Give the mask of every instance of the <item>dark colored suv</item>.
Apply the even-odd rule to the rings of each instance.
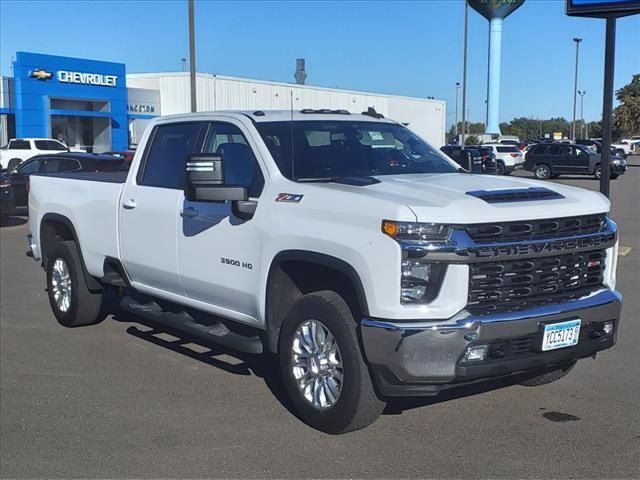
[[[539,144],[527,153],[523,169],[534,173],[536,178],[541,179],[556,178],[562,174],[577,175],[592,175],[600,179],[601,169],[601,156],[585,146],[569,144]],[[627,167],[623,158],[615,157],[610,160],[611,170],[610,178],[614,179],[625,172]]]
[[[460,145],[448,145],[441,147],[441,151],[462,167],[472,173],[478,174],[489,173],[484,171],[483,155],[478,148],[468,146],[463,149]]]

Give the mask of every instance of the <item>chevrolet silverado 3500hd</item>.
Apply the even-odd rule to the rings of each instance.
[[[44,265],[52,312],[63,326],[73,327],[100,322],[103,294],[113,288],[124,310],[248,354],[276,353],[283,382],[297,413],[308,425],[333,434],[363,428],[378,417],[390,396],[432,396],[445,389],[508,375],[525,385],[541,385],[562,378],[578,360],[615,345],[622,298],[616,290],[617,226],[608,216],[610,202],[601,194],[568,186],[514,178],[470,174],[401,125],[373,113],[358,115],[344,111],[306,110],[298,112],[263,111],[199,113],[158,118],[150,124],[128,172],[76,173],[31,177],[29,243],[33,257]]]

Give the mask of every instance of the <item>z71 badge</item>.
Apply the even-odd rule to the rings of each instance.
[[[274,201],[279,202],[285,202],[300,203],[304,195],[302,194],[280,193],[279,193]]]

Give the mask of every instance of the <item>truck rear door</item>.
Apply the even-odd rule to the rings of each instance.
[[[136,175],[130,175],[124,188],[120,204],[120,235],[121,257],[134,286],[149,293],[154,293],[151,289],[155,289],[184,297],[184,291],[180,284],[178,272],[177,232],[183,198],[182,183],[186,159],[189,154],[200,151],[207,126],[206,122],[179,122],[181,123],[160,124],[155,127],[149,138]]]

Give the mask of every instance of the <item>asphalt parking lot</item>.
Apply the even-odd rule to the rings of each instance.
[[[61,477],[160,478],[232,477],[236,478],[403,477],[442,478],[640,478],[640,280],[640,157],[629,158],[629,172],[611,184],[614,216],[621,232],[618,284],[626,299],[616,347],[599,354],[597,360],[582,360],[568,377],[556,383],[536,388],[499,385],[473,396],[471,390],[420,402],[395,402],[376,423],[364,430],[341,436],[329,436],[310,429],[289,412],[269,358],[229,355],[137,322],[131,315],[119,315],[91,328],[65,329],[57,324],[48,306],[43,270],[25,254],[25,217],[15,217],[0,229],[0,477],[5,478]],[[599,184],[590,177],[559,180],[563,182],[596,190]]]

